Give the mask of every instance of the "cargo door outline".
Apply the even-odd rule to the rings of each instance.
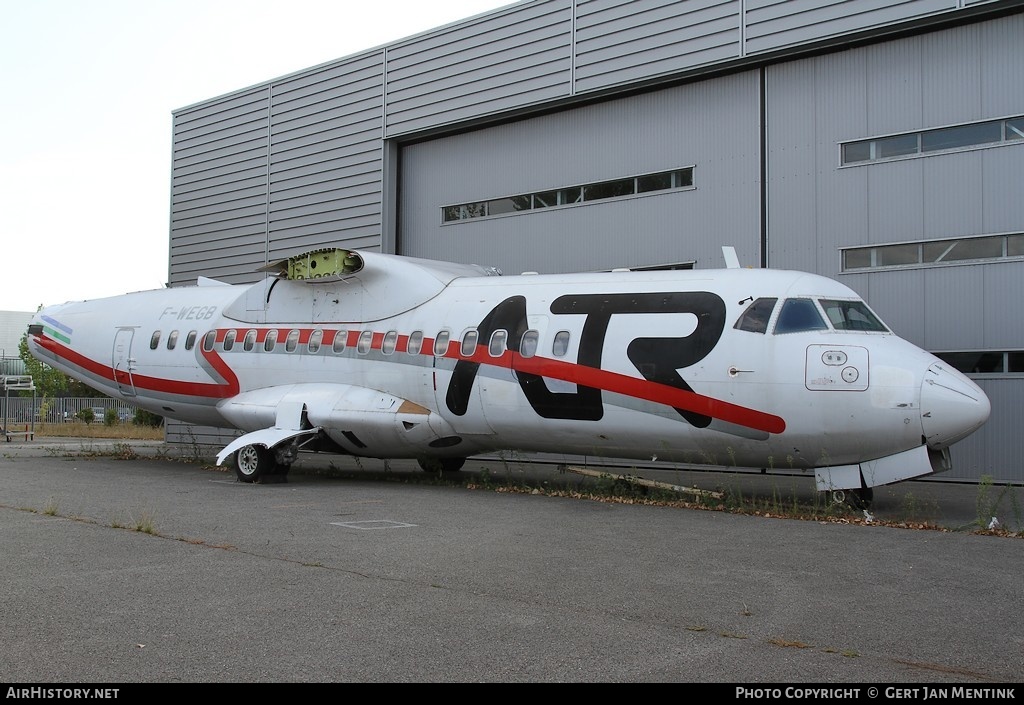
[[[121,394],[125,396],[136,396],[132,373],[135,368],[135,360],[131,356],[131,348],[134,335],[134,328],[119,328],[114,339],[112,354],[112,361],[113,377]]]

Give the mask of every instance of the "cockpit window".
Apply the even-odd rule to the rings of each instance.
[[[774,333],[778,334],[827,329],[827,326],[821,316],[813,300],[802,298],[792,298],[785,301],[782,306],[778,319],[775,324]]]
[[[835,329],[841,331],[856,331],[889,332],[886,327],[867,307],[862,301],[835,300],[822,299],[818,300]]]
[[[759,298],[749,305],[745,311],[741,314],[734,327],[739,330],[764,334],[767,329],[769,320],[777,302],[777,298]]]

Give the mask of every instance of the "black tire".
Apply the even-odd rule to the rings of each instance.
[[[870,507],[873,500],[873,488],[867,487],[863,487],[858,489],[834,490],[831,493],[832,501],[836,503],[841,503],[846,505],[855,510],[864,510]]]
[[[275,469],[275,464],[273,452],[264,446],[255,444],[242,447],[235,454],[235,467],[236,475],[239,481],[250,483],[258,482],[262,477],[273,473]]]
[[[423,471],[433,474],[439,474],[445,472],[455,472],[460,471],[466,462],[466,458],[422,458],[417,461]]]

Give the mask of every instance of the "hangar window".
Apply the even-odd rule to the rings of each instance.
[[[1017,117],[971,123],[935,129],[911,132],[848,142],[840,144],[841,166],[857,165],[893,159],[996,146],[1004,144],[1024,141],[1024,117]]]
[[[977,375],[1024,375],[1024,351],[1014,351],[969,351],[933,352],[937,357],[946,362],[961,372],[972,376]]]
[[[617,179],[577,185],[442,207],[442,224],[478,218],[518,213],[547,208],[572,205],[616,198],[650,194],[658,192],[693,188],[693,166],[668,171],[651,173]]]
[[[243,350],[248,352],[254,349],[257,336],[257,330],[251,329],[247,331],[245,336],[243,340]]]
[[[842,272],[881,269],[896,267],[926,267],[1020,258],[1024,257],[1024,233],[999,234],[955,239],[948,239],[848,248],[841,248]]]
[[[264,350],[267,352],[273,352],[276,346],[278,335],[278,331],[275,329],[273,329],[268,331],[264,344]]]
[[[192,350],[195,344],[197,336],[197,331],[193,330],[187,334],[185,344],[185,350]]]
[[[422,331],[414,331],[409,336],[407,343],[406,352],[411,355],[418,355],[422,349],[423,337]]]
[[[155,350],[158,348],[161,335],[161,331],[158,330],[153,332],[150,343],[150,349]]]
[[[179,334],[177,330],[172,330],[169,334],[167,341],[166,346],[168,350],[172,350],[175,348]]]

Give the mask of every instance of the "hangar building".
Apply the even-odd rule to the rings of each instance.
[[[939,479],[1024,482],[1024,319],[1017,308],[1024,282],[1024,2],[999,0],[527,0],[174,111],[169,283],[186,285],[202,275],[237,284],[261,279],[258,268],[282,257],[330,245],[499,267],[504,273],[603,270],[620,267],[720,267],[723,245],[733,245],[743,265],[804,270],[832,277],[856,289],[897,333],[971,374],[993,400],[992,418],[981,430],[953,447],[954,470]],[[188,429],[189,437],[214,441],[215,429]],[[169,441],[185,437],[182,426],[169,426]]]

